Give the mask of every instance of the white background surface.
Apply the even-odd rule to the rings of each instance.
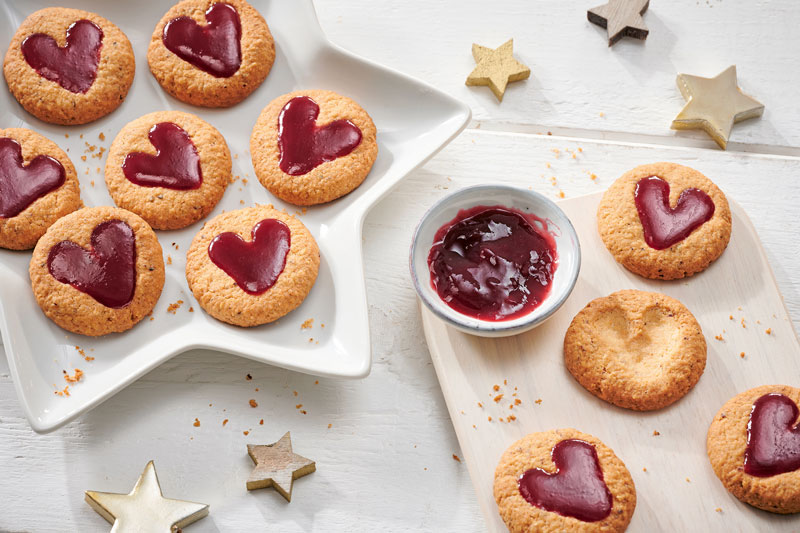
[[[359,54],[420,77],[472,105],[474,126],[423,168],[410,176],[368,216],[363,237],[373,354],[373,373],[362,381],[319,380],[217,353],[191,352],[173,359],[84,417],[52,435],[33,434],[19,409],[4,357],[0,365],[0,531],[105,531],[109,526],[82,501],[84,489],[129,492],[148,459],[154,458],[166,496],[211,503],[211,515],[186,529],[190,532],[264,530],[287,531],[396,531],[411,530],[482,531],[483,524],[465,467],[451,458],[460,453],[421,332],[414,293],[407,274],[407,250],[413,226],[428,206],[454,188],[492,180],[531,186],[555,198],[561,188],[568,197],[602,189],[628,168],[647,161],[631,160],[623,147],[592,151],[588,142],[563,140],[563,148],[585,147],[580,160],[542,156],[540,132],[623,141],[712,147],[702,134],[669,131],[669,122],[683,104],[674,81],[678,72],[712,76],[735,62],[743,89],[767,105],[764,117],[735,127],[730,149],[796,155],[800,144],[800,109],[795,100],[800,79],[796,61],[800,12],[793,1],[752,2],[713,0],[653,1],[645,19],[652,33],[644,44],[626,39],[608,50],[602,30],[586,22],[585,9],[599,2],[527,1],[392,2],[317,0],[320,19],[331,40]],[[757,158],[729,157],[730,174],[709,176],[745,208],[758,230],[795,324],[800,318],[800,251],[795,227],[800,199],[796,174],[760,175]],[[291,505],[272,490],[247,492],[243,485],[251,466],[244,444],[275,441],[289,429],[297,452],[317,461],[317,472],[296,482]],[[473,66],[469,50],[472,42],[494,47],[514,36],[517,57],[532,68],[531,80],[511,85],[501,106],[486,88],[466,88],[462,82]],[[716,162],[727,156],[698,149],[696,167],[703,171],[705,157]],[[595,172],[599,179],[593,183],[583,171]],[[654,158],[663,158],[669,151],[653,150]],[[252,397],[260,404],[255,410],[247,404]],[[294,408],[301,402],[307,416]],[[557,176],[557,188],[546,178]]]

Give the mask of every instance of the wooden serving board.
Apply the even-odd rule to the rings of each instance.
[[[515,440],[531,432],[570,426],[596,436],[610,446],[628,467],[636,484],[638,504],[628,531],[800,531],[800,516],[781,516],[761,511],[742,503],[728,493],[713,472],[706,455],[706,432],[715,413],[732,395],[762,384],[800,385],[800,345],[755,229],[742,208],[732,201],[733,229],[729,248],[707,270],[688,279],[668,282],[647,280],[635,275],[616,263],[598,236],[595,214],[602,192],[559,202],[577,229],[584,259],[577,285],[566,303],[548,322],[530,332],[513,337],[492,339],[468,335],[447,326],[421,305],[424,330],[430,352],[489,531],[505,531],[492,494],[495,467],[503,451]],[[696,387],[685,397],[666,409],[643,413],[618,408],[594,397],[574,380],[563,363],[563,337],[572,318],[590,300],[627,287],[665,293],[683,302],[696,315],[708,342],[707,368]],[[509,410],[515,397],[523,402]],[[492,399],[502,393],[499,403]],[[511,413],[517,420],[507,421]]]

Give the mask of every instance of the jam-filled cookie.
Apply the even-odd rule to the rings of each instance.
[[[183,228],[205,217],[218,203],[231,179],[231,156],[224,138],[214,127],[192,114],[178,111],[153,112],[129,123],[122,129],[112,143],[106,163],[105,178],[110,195],[117,205],[141,216],[155,229],[166,230]]]
[[[56,220],[82,207],[79,184],[74,166],[64,151],[48,139],[28,129],[0,129],[0,248],[20,250],[33,248],[39,239]]]
[[[622,461],[600,439],[573,429],[559,429],[527,435],[510,446],[503,454],[495,471],[494,494],[501,517],[511,533],[526,533],[535,531],[608,532],[621,532],[627,528],[636,507],[636,491],[632,477]]]
[[[151,39],[147,56],[151,72],[164,89],[175,98],[194,105],[209,107],[228,107],[242,101],[262,83],[271,69],[275,58],[274,42],[266,22],[259,12],[244,0],[183,0],[172,7],[157,24]]]
[[[740,500],[755,507],[771,512],[785,514],[800,512],[800,429],[798,425],[800,398],[800,389],[783,385],[768,385],[754,388],[735,396],[725,403],[713,419],[707,435],[707,452],[714,472],[728,490]]]
[[[205,311],[218,320],[242,327],[256,326],[274,321],[298,307],[308,295],[317,277],[320,261],[319,249],[312,235],[297,218],[267,206],[259,206],[221,214],[206,223],[194,239],[187,253],[186,275],[189,286],[198,302]]]
[[[564,357],[566,366],[575,379],[592,394],[614,405],[635,410],[656,410],[671,404],[687,394],[702,376],[706,362],[706,342],[699,324],[693,315],[681,302],[663,294],[633,290],[622,290],[592,301],[573,318],[564,338]]]
[[[702,174],[694,169],[673,163],[655,163],[637,167],[629,171],[612,184],[604,195],[598,209],[598,228],[603,241],[616,260],[632,272],[647,278],[670,280],[690,276],[705,269],[724,252],[730,239],[731,229],[731,214],[726,197],[718,187]]]
[[[278,198],[296,205],[313,205],[332,201],[352,191],[362,183],[370,171],[377,156],[376,127],[367,112],[351,99],[330,91],[312,90],[289,93],[276,98],[261,113],[252,133],[250,146],[253,165],[260,182]]]
[[[51,226],[35,247],[29,270],[34,295],[43,312],[60,327],[78,334],[97,336],[128,330],[153,310],[163,289],[165,273],[161,247],[154,232],[146,222],[137,215],[122,209],[110,207],[83,208],[64,217]]]
[[[27,111],[43,121],[64,125],[84,124],[95,120],[115,110],[123,101],[133,81],[135,69],[134,54],[129,40],[117,26],[99,15],[81,10],[56,7],[36,11],[23,21],[10,43],[4,62],[4,75],[11,93]]]

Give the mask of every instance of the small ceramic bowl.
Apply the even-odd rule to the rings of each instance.
[[[410,252],[410,272],[416,290],[423,303],[430,311],[453,327],[470,334],[488,337],[498,337],[519,334],[541,324],[556,312],[569,296],[577,280],[581,262],[580,244],[573,225],[563,211],[553,202],[542,195],[531,190],[502,185],[479,185],[459,190],[438,201],[425,213],[415,231]],[[472,208],[480,205],[492,206],[501,205],[533,214],[545,221],[548,227],[543,228],[554,236],[558,260],[550,292],[541,304],[528,314],[505,321],[489,321],[476,318],[458,312],[443,301],[432,286],[427,260],[436,233],[441,227],[455,218],[460,210]]]

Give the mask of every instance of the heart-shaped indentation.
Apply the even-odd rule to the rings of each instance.
[[[280,112],[278,124],[278,141],[280,152],[280,168],[286,173],[294,176],[306,174],[320,164],[348,155],[361,143],[362,131],[349,120],[340,119],[319,127],[315,124],[320,111],[318,104],[308,96],[298,96],[290,100]]]
[[[762,396],[754,402],[749,421],[747,446],[745,451],[744,472],[750,475],[760,477],[768,477],[800,469],[800,427],[796,425],[799,413],[797,404],[785,395],[774,393]]]
[[[600,521],[611,513],[613,498],[605,482],[595,447],[587,442],[575,439],[568,439],[559,442],[552,448],[552,458],[556,468],[556,473],[550,473],[539,468],[528,470],[520,477],[519,484],[520,493],[527,502],[536,507],[587,522]]]
[[[237,10],[231,5],[223,3],[215,3],[206,11],[205,15],[208,25],[200,27],[192,17],[182,16],[171,20],[165,25],[162,36],[162,40],[167,49],[185,61],[216,77],[229,77],[237,72],[241,64],[241,25]]]
[[[0,138],[0,218],[10,218],[18,215],[36,200],[61,186],[65,181],[65,170],[59,161],[47,155],[38,155],[27,165],[23,165],[23,158],[20,144],[16,140],[9,138]]]
[[[54,38],[46,34],[39,33],[28,36],[22,43],[21,50],[26,61],[40,76],[57,83],[66,90],[75,93],[86,93],[95,81],[97,74],[103,38],[103,32],[97,25],[88,20],[79,20],[70,25],[66,32],[66,47],[59,47]]]
[[[661,250],[666,249],[688,237],[692,232],[711,218],[715,210],[715,204],[708,194],[698,188],[688,188],[682,191],[675,208],[671,208],[669,203],[670,187],[666,181],[656,176],[640,179],[637,183],[634,194],[636,207],[642,224],[645,242],[653,249]]]
[[[242,290],[252,295],[262,294],[272,287],[284,269],[291,244],[291,232],[286,224],[277,219],[263,219],[252,228],[252,242],[244,241],[238,234],[231,232],[222,233],[214,237],[208,246],[208,254],[213,263],[228,274]]]
[[[167,122],[154,125],[149,132],[148,138],[157,151],[157,156],[140,152],[129,153],[124,160],[122,167],[125,177],[134,184],[147,187],[163,187],[178,190],[198,189],[202,183],[202,176],[200,164],[200,158],[196,148],[186,131],[176,124]]]
[[[49,253],[47,263],[50,274],[61,283],[69,284],[75,288],[89,295],[105,307],[120,308],[130,303],[134,295],[136,274],[135,267],[136,254],[135,245],[135,234],[128,224],[120,220],[109,220],[95,227],[91,236],[91,250],[86,250],[72,241],[62,241],[53,246]]]

